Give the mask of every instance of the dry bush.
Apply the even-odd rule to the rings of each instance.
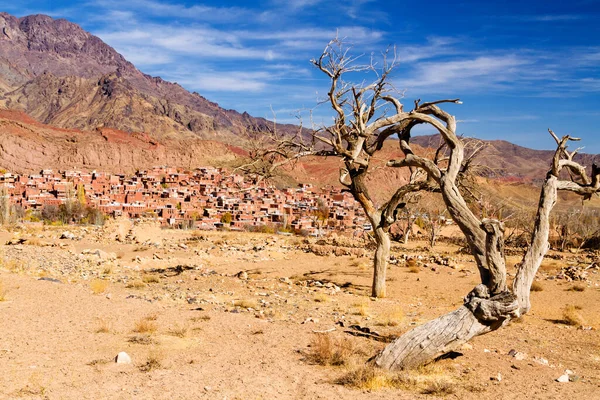
[[[210,315],[202,315],[200,316],[191,317],[190,320],[190,321],[194,322],[203,321],[208,321],[211,319]]]
[[[370,365],[365,365],[349,372],[335,381],[338,384],[358,389],[372,391],[379,390],[383,388],[398,388],[404,385],[398,381],[395,376],[385,371]]]
[[[145,345],[149,345],[158,343],[149,335],[151,334],[138,334],[140,335],[136,335],[129,337],[128,342],[136,344]]]
[[[98,326],[95,331],[97,333],[109,333],[111,329],[111,323],[107,320],[103,318],[99,318],[98,321]]]
[[[27,245],[33,246],[37,246],[39,247],[44,246],[45,243],[40,240],[41,239],[34,237],[30,237],[32,238],[27,239],[24,244]]]
[[[108,287],[109,283],[108,281],[100,279],[94,279],[89,282],[90,290],[91,288],[93,294],[100,294],[105,292]]]
[[[455,385],[448,380],[444,379],[435,379],[428,384],[422,389],[421,393],[434,395],[441,396],[452,394],[455,392]]]
[[[162,366],[163,354],[160,352],[155,350],[150,352],[145,363],[139,367],[140,371],[145,372],[149,372],[155,369],[161,368]]]
[[[16,273],[24,272],[25,270],[25,265],[22,261],[18,260],[11,259],[4,262],[4,266],[7,270],[11,272]]]
[[[409,267],[414,267],[418,266],[417,260],[414,258],[410,258],[406,260],[405,265],[406,267],[411,268]]]
[[[143,277],[143,282],[148,284],[153,283],[159,283],[160,281],[159,277],[155,275],[148,275]]]
[[[177,325],[176,326],[170,329],[168,333],[174,336],[181,338],[183,338],[187,336],[189,331],[189,327],[184,325],[185,326],[181,326]]]
[[[396,307],[387,310],[380,315],[380,319],[376,323],[377,325],[382,326],[388,326],[392,327],[397,326],[404,320],[405,316],[404,312],[401,307]]]
[[[352,313],[354,315],[364,316],[365,317],[370,315],[369,312],[368,304],[364,302],[362,303],[357,303],[353,304],[354,309]]]
[[[323,293],[317,293],[313,298],[314,301],[316,302],[325,303],[330,301],[330,297]]]
[[[141,289],[146,287],[146,284],[140,280],[136,280],[129,282],[126,286],[126,288]]]
[[[353,356],[361,352],[349,338],[335,339],[330,334],[315,334],[309,345],[310,350],[305,353],[306,360],[312,363],[325,366],[330,365],[334,366],[347,365]]]
[[[389,372],[375,367],[371,365],[364,365],[357,369],[351,371],[336,381],[336,383],[364,390],[376,390],[384,388],[393,388],[416,391],[419,391],[424,394],[430,394],[442,396],[454,393],[456,387],[444,370],[434,365],[430,365],[413,370],[396,373]]]
[[[576,284],[572,286],[567,290],[570,291],[581,292],[585,291],[586,287],[585,285],[581,284]]]
[[[155,320],[150,319],[147,317],[136,322],[134,326],[133,332],[138,333],[146,333],[150,334],[156,332],[157,328],[157,324],[154,322]]]
[[[249,309],[250,308],[255,309],[259,309],[258,305],[256,301],[251,299],[242,299],[234,301],[234,306],[237,307]]]
[[[585,325],[585,320],[581,314],[578,310],[582,308],[572,305],[566,305],[563,311],[563,322],[568,325],[575,326],[579,327]]]
[[[534,292],[540,292],[544,290],[544,288],[540,281],[534,281],[531,286],[531,291]]]

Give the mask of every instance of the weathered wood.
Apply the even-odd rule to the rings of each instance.
[[[516,297],[510,293],[506,292],[490,298],[486,285],[479,285],[466,297],[464,305],[452,312],[442,316],[416,328],[403,335],[387,346],[375,359],[375,364],[380,367],[392,370],[413,368],[430,362],[442,355],[457,349],[474,337],[490,332],[499,328],[512,318],[518,314],[518,303]]]
[[[519,265],[511,291],[507,291],[504,249],[504,227],[500,221],[485,219],[476,226],[478,220],[468,209],[453,178],[444,171],[429,174],[434,177],[441,176],[439,180],[444,201],[448,209],[467,239],[474,257],[480,269],[482,282],[465,297],[464,305],[457,310],[420,326],[401,336],[383,350],[375,359],[376,365],[389,369],[412,368],[432,361],[441,355],[456,348],[472,338],[498,329],[514,318],[530,311],[530,291],[533,280],[549,247],[550,215],[557,200],[557,190],[568,190],[587,198],[600,190],[600,169],[593,165],[591,178],[585,175],[585,168],[573,161],[574,152],[567,152],[566,143],[571,139],[567,136],[560,139],[550,131],[558,146],[550,168],[542,187],[530,245]],[[567,168],[579,178],[579,182],[559,180],[560,173],[563,168]],[[418,159],[407,161],[422,168],[430,168],[431,164]],[[456,143],[445,136],[449,148],[456,149]],[[448,125],[443,134],[452,136],[453,131]],[[408,147],[407,141],[401,147]]]
[[[371,297],[383,298],[386,297],[386,274],[391,244],[389,233],[381,227],[374,228],[374,230],[377,246],[374,258],[374,268],[372,290]]]

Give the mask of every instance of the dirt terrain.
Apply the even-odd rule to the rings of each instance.
[[[148,222],[133,226],[129,221],[114,221],[103,227],[45,227],[34,225],[0,231],[0,399],[299,399],[398,399],[433,398],[482,399],[600,399],[600,317],[598,268],[588,268],[583,280],[571,281],[562,267],[592,265],[595,254],[551,253],[541,268],[537,289],[532,295],[533,309],[527,316],[505,328],[474,340],[453,357],[415,371],[377,376],[361,380],[352,379],[370,357],[386,344],[380,341],[456,308],[478,280],[474,263],[454,245],[442,243],[431,251],[421,241],[405,246],[395,245],[388,275],[388,298],[375,300],[368,297],[371,274],[368,244],[343,238],[332,238],[322,241],[290,236],[228,232],[165,231]],[[569,305],[579,323],[565,321],[564,309]],[[126,352],[133,362],[126,364],[114,362],[118,353]],[[568,368],[572,382],[555,382]],[[351,325],[368,328],[376,334],[362,334]],[[517,252],[510,252],[509,266],[518,261]]]

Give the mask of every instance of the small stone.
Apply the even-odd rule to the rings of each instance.
[[[468,350],[472,350],[473,348],[473,346],[472,345],[468,343],[465,343],[459,348],[464,351]]]
[[[575,372],[569,369],[567,369],[566,371],[565,369],[565,374],[569,375],[573,375]]]
[[[66,231],[61,234],[60,239],[66,239],[70,240],[74,239],[75,235],[72,233],[68,231]]]
[[[109,294],[106,294],[106,298],[110,300],[112,298],[112,294],[111,293],[107,293]]]
[[[527,358],[527,356],[525,353],[517,351],[513,349],[511,349],[508,354],[510,356],[511,356],[517,360],[523,360]]]
[[[490,350],[486,349],[484,349],[483,352],[486,353],[490,353]]]
[[[243,280],[247,280],[248,279],[248,275],[246,271],[240,271],[237,275],[236,273],[236,277]]]
[[[569,377],[569,381],[572,382],[578,382],[580,379],[581,378],[577,375],[570,375]]]
[[[569,375],[565,374],[563,375],[556,379],[557,382],[565,383],[567,383],[571,380],[569,380]]]
[[[115,361],[118,364],[131,364],[132,362],[131,357],[125,352],[121,352],[116,356]]]

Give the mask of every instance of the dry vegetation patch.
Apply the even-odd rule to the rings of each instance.
[[[401,389],[439,396],[443,396],[453,394],[456,389],[456,385],[450,375],[443,369],[434,365],[425,366],[415,370],[403,371],[395,373],[383,370],[372,365],[368,364],[352,370],[336,380],[336,383],[358,389],[372,391],[387,388]]]
[[[309,345],[310,349],[305,354],[306,360],[312,363],[325,366],[335,366],[348,365],[353,356],[362,353],[352,340],[345,338],[336,339],[332,335],[327,334],[317,333],[312,339]]]
[[[153,370],[158,369],[163,367],[163,361],[164,357],[163,353],[157,350],[151,350],[148,355],[145,363],[139,366],[140,371],[145,372],[149,372]]]
[[[90,288],[94,294],[101,294],[105,292],[107,290],[109,283],[107,280],[97,279],[92,279],[89,284]]]
[[[134,326],[133,332],[145,334],[143,333],[151,334],[157,331],[158,327],[156,323],[156,317],[152,316],[149,316],[137,321]]]
[[[583,326],[585,324],[585,320],[579,311],[582,308],[575,305],[566,305],[563,310],[563,322],[568,325],[579,327]]]

